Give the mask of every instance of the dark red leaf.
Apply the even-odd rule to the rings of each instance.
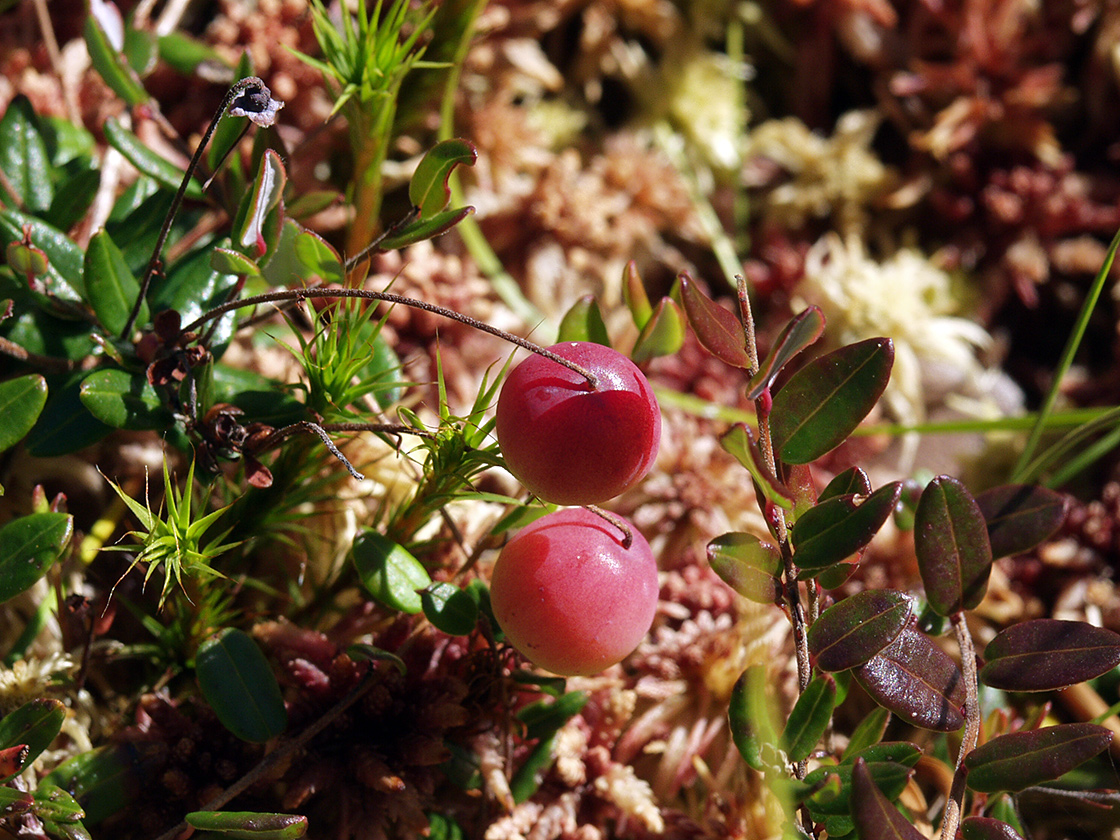
[[[973,816],[965,818],[962,822],[961,829],[964,840],[1024,840],[1009,824],[997,819]]]
[[[753,401],[772,385],[774,380],[786,364],[797,354],[818,340],[824,329],[824,315],[818,307],[810,306],[790,320],[776,340],[766,358],[760,365],[759,371],[752,377],[747,390],[747,398]]]
[[[1041,783],[1055,780],[1107,748],[1112,739],[1111,731],[1101,726],[1087,723],[1073,723],[1048,727],[1037,730],[1002,735],[971,751],[966,757],[964,763],[968,771],[966,781],[969,787],[979,792],[992,793],[999,791],[1017,792]]]
[[[1045,487],[1026,485],[1007,485],[993,488],[978,495],[976,501],[987,523],[993,559],[1025,552],[1046,540],[1061,526],[1067,511],[1067,497]]]
[[[832,606],[823,612],[808,631],[808,644],[814,665],[824,671],[840,671],[860,666],[880,652],[896,638],[909,621],[912,610],[910,600],[900,592],[889,590],[865,590]]]
[[[949,476],[938,476],[929,483],[923,492],[915,514],[914,540],[919,568],[931,609],[940,615],[951,616],[963,610],[974,609],[984,597],[991,568],[992,558],[985,520],[977,504],[961,482]]]
[[[851,812],[861,840],[924,840],[924,836],[898,810],[877,787],[865,760],[859,757],[854,764],[852,778]]]
[[[705,295],[685,271],[679,277],[682,303],[689,321],[703,346],[715,356],[730,365],[748,370],[751,365],[750,358],[745,348],[745,336],[743,327],[737,316],[727,309],[717,304]]]
[[[989,643],[984,652],[987,663],[980,671],[980,679],[991,687],[1011,691],[1046,691],[1060,689],[1100,676],[1120,663],[1120,634],[1082,622],[1051,619],[1038,619],[1017,624],[1002,631]]]

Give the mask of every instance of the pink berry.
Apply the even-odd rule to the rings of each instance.
[[[510,642],[531,662],[558,675],[592,675],[620,661],[636,648],[652,624],[658,599],[657,567],[647,540],[631,525],[632,544],[624,549],[621,530],[585,508],[570,508],[551,513],[527,526],[506,544],[494,566],[490,592],[493,612]]]
[[[633,362],[613,349],[589,342],[566,342],[547,349],[589,370],[599,381],[593,391],[584,376],[536,353],[514,368],[503,385],[496,409],[497,438],[508,468],[527,489],[545,501],[563,505],[595,504],[616,497],[646,476],[655,459],[660,441],[661,419],[658,403],[646,378]]]

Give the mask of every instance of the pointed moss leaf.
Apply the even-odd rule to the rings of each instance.
[[[914,540],[919,569],[931,609],[946,618],[963,610],[974,609],[984,597],[992,563],[992,556],[985,519],[975,501],[961,482],[949,476],[938,476],[929,483],[921,495],[915,515]]]
[[[862,840],[921,840],[925,837],[891,802],[876,783],[868,767],[868,763],[862,759],[858,759],[853,766],[851,803],[852,807],[852,817]]]
[[[142,173],[153,179],[166,188],[174,191],[179,189],[186,171],[168,161],[152,150],[137,137],[125,128],[116,119],[109,117],[104,124],[105,139]],[[192,177],[185,194],[187,198],[199,200],[205,197],[200,183],[196,178]]]
[[[48,293],[68,301],[80,302],[85,294],[82,278],[84,252],[66,234],[37,218],[12,210],[0,211],[0,243],[6,251],[9,244],[23,240],[25,229],[30,235],[31,244],[47,256],[46,288]]]
[[[286,710],[277,680],[262,650],[248,634],[236,628],[226,628],[201,644],[195,658],[196,675],[201,692],[223,725],[238,738],[255,743],[262,743],[283,733],[287,723]]]
[[[686,320],[683,312],[674,300],[665,296],[659,303],[655,311],[642,329],[631,353],[631,358],[639,364],[653,358],[675,354],[683,345],[686,331]]]
[[[120,21],[120,14],[112,4],[96,0],[91,4],[91,14],[85,19],[84,36],[92,64],[107,85],[132,108],[148,101],[148,95],[122,53],[123,43],[118,46],[113,44],[117,34],[109,34]],[[116,21],[111,20],[114,11]]]
[[[557,342],[577,341],[594,343],[610,347],[610,340],[600,307],[594,296],[588,294],[577,300],[561,319]]]
[[[749,369],[751,365],[750,357],[745,348],[745,337],[742,325],[737,316],[705,295],[687,273],[682,273],[679,277],[681,300],[689,322],[701,343],[710,353],[726,363],[735,367]]]
[[[781,738],[790,761],[799,762],[808,758],[830,724],[836,700],[836,682],[830,675],[823,675],[813,679],[802,693],[791,711]]]
[[[987,646],[984,652],[986,663],[980,672],[980,679],[988,686],[1009,691],[1045,691],[1061,689],[1102,675],[1120,663],[1120,633],[1074,620],[1038,619],[1016,624],[999,633]]]
[[[413,205],[419,209],[421,219],[430,219],[444,208],[450,199],[449,177],[456,167],[460,165],[473,166],[477,159],[477,151],[471,142],[456,138],[441,141],[425,153],[410,181],[409,188],[409,198]]]
[[[865,496],[871,494],[871,483],[866,473],[860,467],[852,467],[835,476],[821,492],[818,501],[823,501],[827,499],[850,494]]]
[[[734,684],[728,708],[729,726],[733,741],[744,761],[754,770],[762,772],[768,768],[768,758],[772,761],[777,754],[778,733],[771,706],[766,695],[767,676],[765,666],[755,665],[745,670]]]
[[[197,811],[186,814],[185,821],[197,830],[217,832],[233,840],[296,840],[306,834],[308,827],[307,818],[299,815],[272,813],[204,811]]]
[[[866,547],[893,511],[901,491],[901,483],[896,481],[886,485],[865,499],[852,496],[842,496],[829,499],[811,508],[797,519],[792,532],[792,540],[795,551],[794,559],[800,569],[812,572],[832,566]]]
[[[59,558],[69,543],[73,529],[73,519],[68,513],[44,512],[22,516],[7,523],[0,530],[0,603],[5,602],[31,587]]]
[[[20,766],[29,766],[54,740],[61,730],[66,714],[66,707],[62,701],[52,698],[37,698],[26,703],[0,720],[0,750],[13,748],[21,745],[28,748]],[[0,782],[5,782],[20,771],[16,770],[0,779]]]
[[[867,662],[897,638],[909,621],[912,613],[910,598],[898,591],[873,589],[862,591],[826,609],[808,631],[809,650],[814,665],[824,671],[835,672],[857,667]]]
[[[968,753],[964,762],[967,769],[966,784],[972,789],[986,794],[999,791],[1018,792],[1031,786],[1055,780],[1107,748],[1112,739],[1111,731],[1102,726],[1086,723],[1070,723],[1029,731],[1012,733],[995,738]]]
[[[438,629],[450,635],[467,635],[475,630],[479,614],[478,605],[469,591],[465,590],[446,582],[437,582],[422,591],[421,598],[423,612],[430,622]]]
[[[80,391],[81,402],[97,420],[114,427],[135,430],[168,428],[174,422],[171,413],[163,404],[158,394],[142,373],[131,374],[124,370],[113,368],[96,371],[83,379]]]
[[[367,528],[355,540],[350,553],[361,580],[372,596],[387,607],[411,614],[421,612],[423,605],[420,592],[432,584],[431,578],[421,563],[403,547],[378,532]]]
[[[210,255],[210,265],[216,272],[249,277],[255,277],[260,276],[261,270],[255,261],[241,253],[228,248],[214,248]]]
[[[622,280],[622,294],[623,300],[630,312],[635,325],[640,331],[644,328],[652,315],[653,309],[634,260],[629,260],[626,265]]]
[[[707,548],[708,562],[721,579],[739,594],[753,601],[766,604],[775,603],[779,593],[778,573],[782,562],[781,554],[777,546],[746,532],[732,532],[717,537],[709,542]]]
[[[860,722],[853,731],[848,744],[843,753],[843,762],[850,763],[861,751],[870,746],[879,743],[884,735],[890,718],[890,711],[881,706],[876,706]]]
[[[448,231],[469,215],[474,213],[473,205],[455,209],[450,209],[436,214],[429,218],[415,221],[399,229],[392,230],[389,235],[379,243],[378,250],[385,252],[402,248],[440,235]]]
[[[100,230],[92,236],[85,256],[84,273],[87,296],[102,327],[110,334],[119,334],[128,321],[133,306],[139,294],[139,284],[129,268],[121,251],[113,242],[106,231]],[[142,303],[138,323],[147,324],[149,316],[146,303]]]
[[[919,728],[947,732],[956,731],[965,723],[962,711],[965,697],[960,670],[953,660],[920,631],[907,627],[882,651],[852,673],[872,698],[903,720]]]
[[[40,374],[30,374],[0,383],[0,417],[4,418],[0,426],[0,452],[14,446],[31,430],[40,415],[47,400],[48,392],[46,380]]]
[[[978,495],[976,501],[986,521],[993,558],[1009,556],[1026,552],[1049,538],[1061,525],[1065,518],[1067,507],[1067,497],[1045,487],[1025,485],[1007,485],[993,488]]]
[[[794,494],[778,480],[767,466],[749,428],[744,423],[737,423],[720,437],[721,446],[738,460],[751,474],[767,500],[786,510],[792,510],[794,503]]]
[[[824,331],[824,315],[818,307],[810,306],[797,315],[789,322],[775,341],[759,370],[751,379],[747,389],[747,399],[755,400],[772,385],[775,379],[787,363],[800,352],[817,341]]]
[[[0,196],[4,196],[6,186],[14,190],[13,203],[21,205],[32,213],[41,213],[50,207],[53,197],[53,190],[50,177],[49,155],[46,142],[40,129],[39,121],[28,98],[21,93],[10,102],[0,122],[0,170],[6,178],[0,189]]]
[[[840,348],[816,359],[797,371],[775,396],[771,414],[771,428],[773,445],[781,460],[790,464],[808,463],[822,456],[844,441],[873,408],[889,381],[894,355],[893,341],[886,338],[874,338]]]
[[[961,822],[961,830],[964,840],[1023,840],[1022,836],[1010,825],[1000,820],[989,817],[968,816]]]
[[[589,699],[587,693],[580,691],[573,691],[564,694],[554,700],[539,700],[525,706],[517,712],[516,717],[525,727],[524,737],[530,741],[549,737],[555,733],[575,715],[582,711]]]

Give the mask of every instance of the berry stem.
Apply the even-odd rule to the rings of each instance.
[[[623,534],[622,545],[623,549],[629,549],[633,543],[633,534],[627,522],[620,517],[595,505],[584,505],[585,508],[620,530]]]
[[[209,321],[236,309],[267,303],[285,301],[299,301],[315,298],[359,298],[403,305],[440,315],[500,338],[555,362],[571,370],[588,381],[588,390],[595,390],[598,386],[598,379],[591,371],[532,342],[457,311],[424,301],[392,293],[361,289],[306,288],[300,289],[279,290],[224,303],[206,312],[185,328],[183,332],[193,332]]]

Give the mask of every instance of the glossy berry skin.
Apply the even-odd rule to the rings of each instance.
[[[570,508],[551,513],[527,526],[506,544],[494,566],[490,592],[492,610],[509,641],[534,664],[553,673],[570,676],[594,674],[618,662],[635,649],[652,625],[658,599],[657,567],[648,543],[631,525],[632,543],[628,550],[622,546],[623,536],[618,528],[584,508]]]
[[[547,349],[588,369],[599,381],[594,391],[582,375],[535,353],[515,367],[504,382],[496,410],[496,435],[507,466],[523,485],[542,500],[561,505],[597,504],[612,498],[633,486],[647,474],[657,455],[661,430],[660,409],[647,379],[632,361],[611,348],[588,342],[566,342]]]

